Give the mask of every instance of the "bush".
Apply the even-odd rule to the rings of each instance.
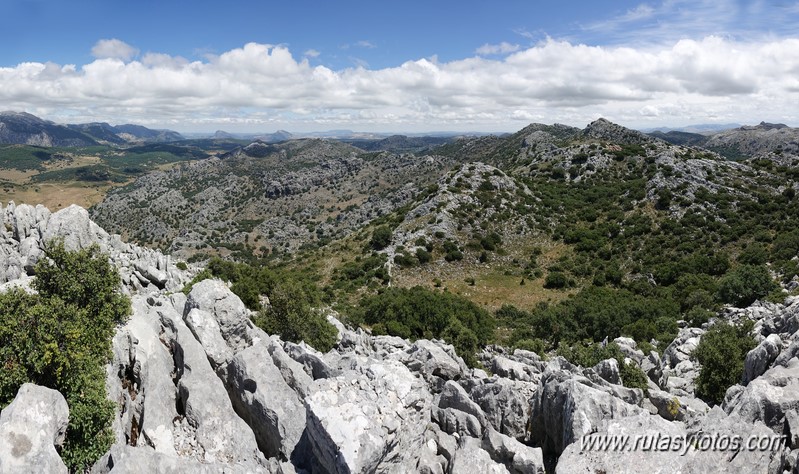
[[[311,307],[312,298],[298,281],[286,279],[276,284],[269,295],[270,305],[257,315],[254,322],[267,333],[279,335],[283,340],[294,342],[304,341],[319,351],[327,352],[335,345],[337,331],[321,313]]]
[[[551,272],[547,274],[544,284],[544,287],[550,289],[560,289],[565,288],[568,284],[568,279],[564,273],[560,272]]]
[[[585,341],[571,345],[562,345],[558,347],[557,354],[565,358],[575,364],[585,367],[592,367],[603,360],[610,359],[616,359],[619,369],[619,374],[625,387],[635,388],[639,388],[646,391],[648,387],[648,379],[640,367],[633,362],[625,365],[625,356],[618,345],[613,342],[603,346],[601,343],[591,343],[591,341]]]
[[[387,247],[391,242],[392,237],[392,233],[391,229],[387,226],[381,226],[376,228],[373,232],[372,237],[369,243],[370,247],[375,250],[381,250]]]
[[[722,323],[716,324],[701,337],[700,342],[692,354],[692,358],[696,360],[700,365],[699,375],[696,379],[696,395],[711,403],[720,404],[723,400],[727,389],[741,380],[743,374],[744,360],[747,353],[756,346],[756,342],[751,333],[753,324],[750,320],[739,326]]]
[[[748,306],[758,299],[762,298],[772,292],[776,287],[775,283],[764,266],[745,265],[741,265],[721,278],[719,285],[719,296],[722,301],[733,305],[737,307],[744,307]]]
[[[111,426],[115,405],[105,397],[105,365],[111,354],[111,340],[116,325],[124,321],[130,312],[130,300],[119,293],[120,279],[118,272],[96,246],[74,252],[66,250],[61,242],[50,243],[35,269],[36,277],[33,284],[39,294],[29,295],[20,290],[14,290],[0,295],[0,373],[0,407],[11,401],[22,383],[31,382],[58,390],[65,396],[70,410],[70,417],[61,457],[71,470],[79,471],[93,464],[110,446],[113,441]]]
[[[375,295],[362,297],[358,307],[350,315],[353,321],[372,325],[373,329],[378,325],[392,335],[413,339],[422,338],[429,339],[443,337],[450,343],[454,345],[460,356],[471,365],[477,363],[474,355],[480,346],[489,343],[493,338],[494,321],[489,313],[463,297],[444,292],[438,292],[417,286],[412,288],[388,288]]]

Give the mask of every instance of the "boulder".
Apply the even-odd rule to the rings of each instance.
[[[799,409],[799,359],[795,358],[789,362],[787,367],[775,366],[748,384],[745,389],[729,400],[725,400],[724,409],[727,413],[734,415],[749,423],[760,421],[775,431],[781,431],[786,412]]]
[[[269,457],[277,457],[282,460],[289,460],[303,433],[306,418],[305,407],[295,392],[284,380],[280,371],[273,362],[265,340],[258,343],[240,352],[232,359],[227,370],[227,389],[236,410],[252,429],[261,450]]]
[[[647,376],[649,380],[661,389],[665,388],[667,383],[666,376],[665,378],[660,357],[657,352],[651,351],[641,362],[641,368]]]
[[[603,420],[613,419],[646,413],[641,407],[626,402],[595,386],[587,379],[559,369],[547,369],[542,379],[542,386],[531,400],[531,439],[543,448],[545,453],[560,454],[569,445],[597,428]]]
[[[186,305],[184,311],[184,318],[193,309],[198,309],[211,314],[218,324],[222,336],[229,347],[234,351],[248,347],[252,342],[249,329],[253,326],[250,320],[250,313],[239,297],[235,294],[221,281],[208,279],[195,284],[187,297]]]
[[[509,469],[511,473],[526,474],[545,474],[545,469],[543,455],[541,448],[534,448],[521,443],[515,439],[505,436],[490,428],[489,427],[484,436],[482,446],[490,455],[492,459],[503,464]]]
[[[235,412],[225,387],[214,371],[202,346],[189,329],[180,319],[178,314],[174,313],[173,321],[175,334],[173,343],[179,405],[191,432],[188,438],[192,440],[181,451],[187,450],[191,444],[196,444],[196,457],[205,462],[236,463],[250,463],[256,465],[263,461],[263,456],[259,450],[253,431]]]
[[[303,342],[297,344],[285,341],[284,346],[285,352],[293,359],[304,367],[306,373],[314,379],[335,377],[339,372],[330,366],[323,358],[321,354]]]
[[[253,463],[243,463],[229,464],[214,462],[203,462],[193,459],[164,454],[145,447],[136,447],[124,445],[114,445],[109,452],[99,459],[92,468],[91,473],[96,474],[174,473],[179,474],[211,474],[223,472],[233,474],[246,474],[255,473],[259,474],[282,473],[281,467],[277,461],[273,460],[263,467]]]
[[[0,473],[19,473],[35,471],[53,473],[66,473],[67,469],[56,450],[64,442],[69,415],[68,407],[64,398],[58,391],[32,384],[26,383],[21,386],[14,399],[0,414]]]
[[[538,382],[538,369],[529,365],[500,355],[496,355],[492,358],[490,367],[491,372],[501,377],[528,382]]]
[[[618,337],[613,340],[619,347],[624,356],[634,361],[640,365],[645,356],[643,352],[637,348],[637,343],[632,338],[624,337]]]
[[[782,348],[782,342],[779,334],[771,334],[756,347],[747,353],[744,363],[744,371],[741,383],[745,386],[751,381],[763,374],[772,365],[779,355]]]
[[[222,335],[220,326],[212,314],[206,311],[197,308],[193,308],[184,315],[184,323],[191,331],[196,339],[201,343],[202,347],[214,369],[221,373],[225,372],[230,361],[233,357],[233,351],[228,345]]]
[[[521,439],[527,435],[527,426],[530,416],[530,401],[538,389],[539,385],[527,382],[516,381],[504,378],[497,378],[492,381],[474,386],[470,392],[470,396],[481,408],[491,426],[497,431],[512,438]]]
[[[610,359],[602,360],[593,367],[593,369],[599,377],[612,384],[621,385],[621,379],[619,373],[619,368],[617,360],[612,358]]]
[[[431,386],[440,391],[444,382],[450,380],[459,380],[463,375],[465,364],[454,354],[454,350],[449,346],[451,353],[447,351],[437,343],[429,340],[419,339],[407,350],[408,358],[406,364],[410,368],[421,373]]]
[[[686,439],[685,428],[656,416],[640,415],[604,420],[596,425],[597,432],[583,434],[581,438],[566,448],[558,460],[555,472],[559,474],[592,473],[637,474],[643,472],[658,474],[694,471],[682,471],[680,467],[683,461],[680,450],[657,449],[659,443],[667,444],[671,447],[672,440]],[[610,448],[606,446],[613,443]]]
[[[786,413],[785,418],[784,427],[782,432],[785,434],[787,446],[792,450],[799,449],[799,412],[796,410],[790,410]]]
[[[668,368],[673,368],[682,362],[689,360],[692,352],[697,346],[702,335],[705,331],[698,328],[682,328],[678,335],[667,347],[664,351],[662,358],[663,362]]]
[[[305,399],[307,410],[306,430],[313,454],[324,469],[331,473],[374,472],[379,467],[382,472],[404,472],[413,471],[425,440],[424,434],[430,419],[431,397],[423,381],[417,378],[400,362],[367,360],[355,370],[347,370],[337,377],[317,379],[314,383],[313,393]]]
[[[142,296],[136,296],[132,299],[133,315],[119,331],[126,342],[126,348],[116,361],[117,369],[123,380],[128,393],[124,404],[127,408],[124,412],[126,418],[123,424],[125,433],[132,444],[139,443],[149,445],[158,451],[168,453],[174,453],[174,441],[171,429],[173,421],[177,415],[176,408],[176,388],[172,378],[174,367],[172,355],[160,337],[161,326],[155,311]]]
[[[95,243],[99,245],[102,251],[108,251],[107,245],[109,240],[109,235],[89,218],[88,212],[81,207],[74,204],[66,208],[58,211],[50,216],[42,236],[43,242],[48,243],[55,238],[62,238],[65,248],[69,250],[76,250],[86,248]]]
[[[279,340],[268,339],[267,344],[267,348],[272,358],[274,364],[280,372],[284,380],[297,394],[301,400],[311,393],[310,389],[313,379],[304,371],[304,366],[294,360],[285,352]]]
[[[490,474],[509,474],[508,469],[502,464],[495,462],[487,451],[483,450],[479,440],[472,438],[466,438],[464,442],[455,453],[450,466],[450,472],[457,473],[464,472],[468,472]]]

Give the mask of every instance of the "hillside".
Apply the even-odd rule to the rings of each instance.
[[[184,139],[179,133],[169,130],[154,130],[138,125],[129,124],[114,126],[104,123],[95,123],[62,125],[41,119],[27,112],[0,112],[0,144],[9,144],[28,145],[48,147],[85,147],[99,144],[117,146],[146,143],[170,142]]]
[[[146,174],[129,185],[111,192],[105,200],[92,209],[92,216],[104,226],[138,241],[156,245],[186,258],[200,251],[262,256],[272,253],[294,252],[305,244],[316,245],[344,235],[377,217],[387,214],[408,203],[437,178],[438,173],[452,165],[453,160],[438,156],[417,156],[410,154],[370,153],[336,141],[313,139],[303,139],[277,144],[256,142],[216,157],[184,164],[171,170]]]
[[[0,379],[0,438],[0,470],[92,471],[102,473],[158,470],[232,472],[505,472],[509,473],[638,472],[639,451],[602,449],[603,436],[622,433],[646,440],[669,436],[669,448],[647,453],[649,466],[655,471],[714,472],[751,470],[752,466],[789,470],[799,448],[794,437],[799,375],[795,336],[799,299],[794,295],[777,304],[758,302],[743,308],[727,307],[699,327],[688,321],[668,344],[656,352],[622,336],[581,350],[535,351],[487,345],[470,354],[461,351],[466,341],[455,336],[454,346],[437,339],[377,335],[378,323],[369,328],[346,326],[330,308],[301,309],[302,293],[289,275],[271,276],[270,304],[254,313],[239,297],[242,280],[229,285],[199,274],[183,292],[177,291],[197,271],[158,252],[126,243],[97,226],[76,206],[52,214],[45,208],[9,204],[2,212],[2,279],[10,281],[0,289],[0,361],[11,376]],[[452,294],[416,291],[418,311],[404,316],[444,316],[451,305],[448,323],[456,333],[491,320]],[[487,165],[475,164],[450,176],[463,188],[488,181],[498,191],[527,195],[528,188],[512,187],[508,177]],[[323,322],[330,339],[320,351],[282,332],[299,326],[307,318]],[[72,300],[84,297],[84,305],[125,304],[115,309],[121,320],[100,332],[97,325],[104,312],[92,315]],[[70,345],[91,337],[107,353],[85,358],[86,347]],[[48,344],[27,344],[34,337],[66,346],[57,359],[47,356]],[[217,262],[210,267],[242,277],[244,269]],[[293,322],[266,333],[263,321],[275,318]],[[442,203],[428,196],[419,212]],[[41,311],[51,305],[61,308],[57,318]],[[752,438],[758,449],[743,449],[738,444]],[[719,439],[730,440],[730,445],[704,449]],[[56,236],[68,250],[51,247]],[[35,295],[16,288],[38,288]]]

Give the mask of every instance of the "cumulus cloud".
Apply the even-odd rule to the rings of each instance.
[[[101,39],[93,47],[91,51],[92,56],[98,59],[119,59],[125,61],[129,60],[136,56],[139,52],[139,50],[118,39]]]
[[[131,55],[106,55],[82,66],[47,63],[25,63],[0,69],[0,100],[6,108],[33,111],[52,119],[80,117],[115,122],[129,121],[188,129],[205,124],[222,123],[220,117],[254,129],[257,125],[305,128],[344,126],[365,129],[402,130],[485,128],[514,130],[532,121],[584,124],[600,115],[633,126],[703,122],[712,120],[758,122],[763,112],[789,123],[799,123],[799,113],[793,105],[799,100],[799,39],[779,39],[739,43],[726,38],[709,37],[699,40],[682,40],[659,49],[589,46],[550,39],[499,58],[477,56],[448,62],[420,58],[387,69],[351,68],[339,70],[309,64],[308,55],[296,59],[286,46],[251,43],[198,62],[152,52],[130,62]]]
[[[321,53],[318,51],[314,49],[310,49],[304,52],[304,56],[314,58],[318,57]]]
[[[520,49],[520,45],[516,44],[512,44],[507,42],[502,42],[498,44],[485,44],[480,47],[476,49],[475,53],[479,55],[489,55],[506,54],[518,51]]]

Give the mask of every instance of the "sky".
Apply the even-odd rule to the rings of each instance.
[[[514,131],[534,122],[583,126],[600,116],[632,128],[677,127],[691,124],[779,122],[799,126],[799,0],[731,1],[682,0],[597,2],[560,0],[456,1],[311,1],[105,0],[0,0],[0,110],[24,111],[61,123],[101,122],[132,123],[187,132],[270,132],[280,129],[301,132],[341,129],[377,132],[473,131],[495,132]]]

